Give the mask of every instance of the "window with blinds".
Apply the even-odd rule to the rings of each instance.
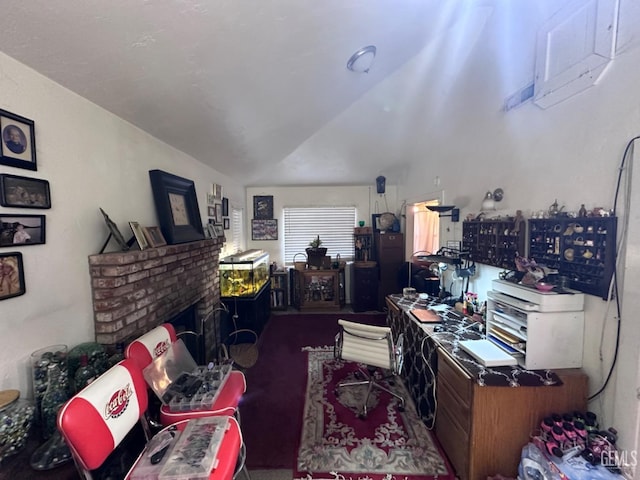
[[[231,234],[227,241],[230,245],[229,246],[230,251],[229,254],[233,254],[242,251],[242,239],[244,235],[243,209],[241,208],[231,206],[230,228]]]
[[[311,241],[319,235],[322,242],[321,246],[327,248],[327,255],[335,258],[339,253],[341,260],[352,260],[354,252],[354,241],[353,232],[357,216],[356,208],[352,206],[346,207],[334,206],[330,207],[284,207],[284,263],[290,265],[294,263],[294,257],[298,252],[303,254]],[[299,256],[295,259],[299,261],[303,258]]]

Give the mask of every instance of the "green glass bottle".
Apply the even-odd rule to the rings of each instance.
[[[97,372],[89,363],[87,354],[83,353],[80,357],[80,365],[75,374],[74,380],[76,391],[80,391],[82,389],[90,383],[97,378]]]
[[[47,369],[47,388],[42,398],[41,405],[42,427],[42,436],[47,439],[56,432],[57,428],[56,423],[57,417],[57,413],[59,409],[69,397],[66,386],[67,382],[62,380],[62,372],[57,364],[50,364]]]

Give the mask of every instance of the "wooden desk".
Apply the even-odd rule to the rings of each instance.
[[[530,441],[530,435],[538,429],[542,418],[552,413],[562,413],[587,409],[588,378],[581,369],[553,370],[563,385],[547,386],[529,386],[523,381],[517,386],[481,384],[477,371],[470,370],[471,358],[457,348],[453,354],[450,346],[456,342],[451,333],[447,335],[446,349],[440,335],[431,335],[430,328],[418,323],[408,311],[418,305],[403,301],[399,295],[387,296],[388,320],[396,338],[402,332],[405,336],[405,366],[402,377],[415,402],[421,417],[428,427],[435,425],[436,436],[461,480],[485,480],[489,476],[499,474],[516,477],[522,447]],[[447,323],[453,332],[457,329],[465,334],[480,336],[479,332],[462,324],[470,320],[462,319],[457,327],[455,319],[448,318]],[[488,376],[482,380],[497,380]]]
[[[438,362],[436,395],[437,401],[435,428],[437,437],[459,476],[463,480],[484,480],[489,476],[497,474],[516,477],[522,448],[530,441],[530,436],[538,427],[542,418],[552,413],[562,413],[587,410],[587,376],[579,369],[554,370],[564,384],[557,386],[535,386],[503,387],[482,386],[468,375],[458,362],[443,349],[437,348]]]

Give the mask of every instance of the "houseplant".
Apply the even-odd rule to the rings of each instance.
[[[309,247],[306,248],[307,260],[309,267],[322,268],[323,260],[327,252],[327,248],[321,246],[322,242],[319,235],[309,243]]]

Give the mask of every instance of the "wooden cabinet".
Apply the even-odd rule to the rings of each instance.
[[[376,262],[354,262],[352,266],[351,287],[351,301],[353,312],[359,312],[373,310],[378,310],[378,270]]]
[[[514,258],[518,253],[524,257],[526,245],[525,239],[526,235],[525,229],[526,225],[524,221],[516,223],[514,220],[503,219],[499,220],[475,220],[463,222],[463,237],[462,244],[463,250],[468,251],[471,259],[477,262],[502,268],[515,269]]]
[[[345,281],[344,274],[344,268],[339,269],[301,270],[302,271],[294,270],[294,304],[299,310],[322,309],[339,309],[344,305],[345,297],[344,285]]]
[[[437,384],[436,389],[437,406],[436,417],[436,435],[458,475],[461,480],[484,480],[488,477],[497,474],[516,477],[522,447],[530,441],[530,434],[537,429],[542,419],[551,413],[563,413],[577,410],[584,411],[587,406],[587,377],[580,369],[555,370],[564,384],[557,386],[546,386],[528,387],[482,386],[468,374],[466,370],[442,348],[438,348]]]
[[[401,268],[404,262],[404,238],[402,233],[388,233],[377,232],[374,236],[376,252],[376,260],[378,263],[379,283],[378,288],[378,306],[379,310],[383,310],[385,306],[385,299],[387,295],[398,293],[401,289],[398,281]]]
[[[529,219],[529,256],[539,263],[558,270],[558,274],[567,277],[569,281],[568,288],[599,296],[607,300],[609,284],[615,268],[617,218],[613,217],[581,217],[577,218],[560,217],[545,219]]]
[[[228,321],[222,323],[221,328],[221,338],[225,341],[229,339],[229,335],[232,331],[240,329],[246,329],[254,331],[258,336],[260,335],[270,317],[270,302],[269,298],[270,286],[270,281],[267,279],[267,283],[261,288],[257,294],[251,297],[221,297],[221,301],[226,305],[231,313],[228,317]],[[231,321],[231,315],[238,315],[238,319],[234,322]],[[238,338],[233,339],[238,341]]]
[[[271,296],[270,301],[272,310],[287,310],[289,303],[289,273],[286,271],[275,271],[270,274],[271,282]]]

